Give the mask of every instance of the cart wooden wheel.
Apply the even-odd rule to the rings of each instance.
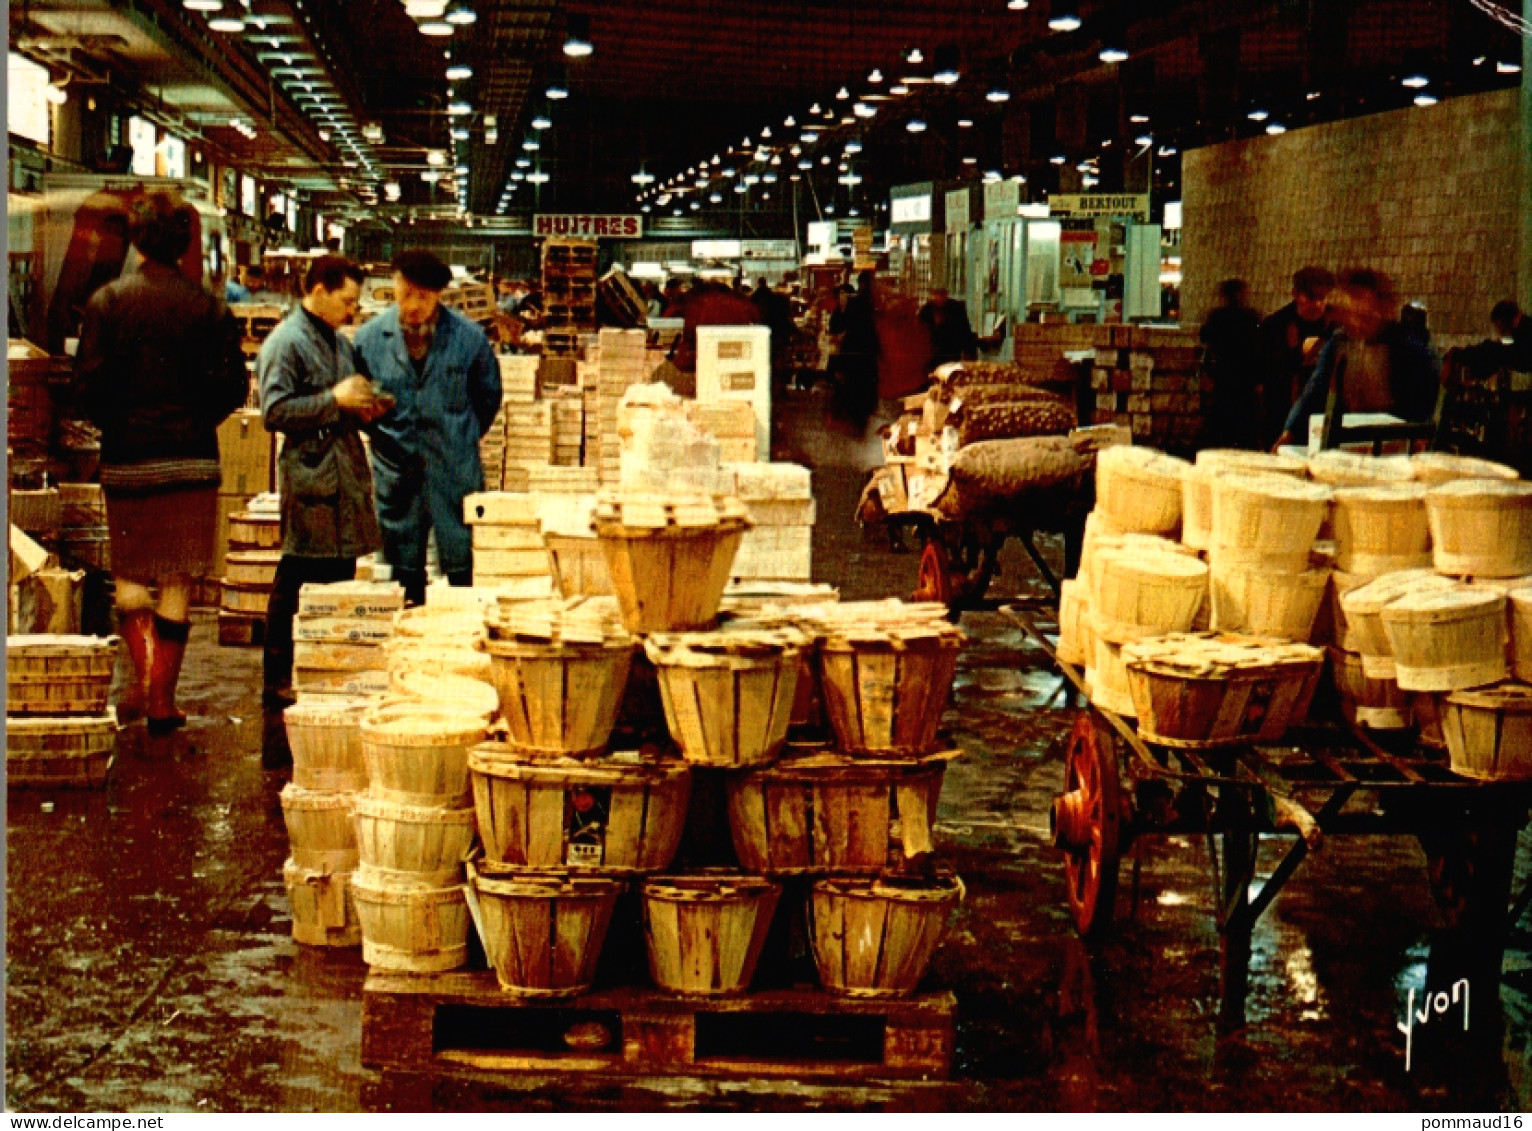
[[[920,560],[917,587],[911,598],[916,601],[936,601],[951,607],[955,603],[957,592],[957,580],[953,571],[951,556],[940,535],[932,534],[925,538]]]
[[[1116,738],[1091,711],[1081,712],[1065,742],[1065,792],[1055,797],[1049,815],[1054,846],[1064,851],[1068,901],[1080,935],[1096,941],[1106,936],[1112,920],[1123,836],[1123,809]]]

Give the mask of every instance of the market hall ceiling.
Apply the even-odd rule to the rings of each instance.
[[[12,43],[41,42],[47,52],[163,92],[169,74],[184,78],[184,108],[166,96],[164,110],[198,115],[208,137],[266,170],[322,162],[323,179],[389,211],[465,203],[472,212],[547,210],[633,210],[644,187],[632,178],[654,175],[651,198],[670,178],[744,143],[788,146],[814,104],[824,112],[822,142],[787,164],[809,159],[813,203],[885,200],[888,184],[1000,172],[1055,186],[1089,155],[1104,190],[1121,180],[1134,137],[1151,134],[1163,150],[1259,132],[1266,120],[1289,125],[1406,105],[1421,93],[1399,86],[1409,68],[1430,73],[1429,97],[1517,82],[1495,64],[1520,57],[1519,40],[1465,0],[1031,0],[608,0],[453,0],[436,8],[468,9],[473,21],[455,20],[448,35],[426,35],[399,0],[223,0],[223,13],[244,18],[240,34],[210,32],[208,11],[187,11],[184,0],[16,0],[9,9]],[[902,76],[929,79],[940,48],[955,49],[961,81],[950,87],[928,81],[895,98],[885,94]],[[571,28],[589,27],[592,55],[568,59],[561,49]],[[230,104],[259,127],[255,143],[227,129]],[[859,142],[854,189],[841,186],[847,139]],[[863,96],[882,94],[868,119],[846,113]],[[1120,41],[1126,61],[1102,62],[1108,41]],[[566,79],[569,98],[549,102],[545,90]],[[1050,26],[1062,15],[1075,15],[1080,27],[1062,32]],[[471,70],[471,78],[448,84],[448,64]],[[320,77],[320,93],[294,85]],[[397,203],[378,190],[398,184]],[[432,0],[410,0],[418,15]]]

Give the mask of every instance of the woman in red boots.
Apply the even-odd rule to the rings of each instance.
[[[214,563],[220,475],[216,427],[247,400],[249,382],[238,325],[223,302],[183,274],[179,264],[199,234],[196,210],[171,193],[150,193],[134,206],[129,239],[143,258],[141,266],[95,292],[87,305],[76,360],[75,404],[101,431],[101,481],[106,499],[114,586],[121,633],[133,666],[134,682],[118,713],[124,720],[146,714],[151,735],[163,736],[186,723],[175,705],[175,691],[190,630],[191,578],[208,575]]]

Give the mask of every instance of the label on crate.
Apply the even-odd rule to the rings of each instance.
[[[726,340],[718,342],[717,355],[719,360],[749,360],[752,356],[752,342],[748,340]]]
[[[586,788],[577,786],[570,789],[566,796],[566,819],[565,832],[567,865],[601,866],[605,859],[605,840],[611,802],[611,789],[607,787]]]
[[[725,374],[721,376],[721,386],[724,391],[733,392],[744,392],[753,391],[756,387],[757,381],[756,374],[752,371],[744,371]]]

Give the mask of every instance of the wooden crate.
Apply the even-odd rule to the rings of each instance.
[[[930,993],[894,1001],[847,1000],[809,989],[769,991],[742,997],[697,1001],[641,988],[624,988],[559,999],[524,998],[504,992],[491,972],[460,972],[430,976],[368,975],[363,998],[362,1063],[372,1067],[420,1071],[459,1068],[509,1075],[553,1072],[578,1076],[664,1075],[743,1079],[772,1077],[795,1080],[946,1079],[951,1071],[956,1000],[951,992]],[[612,1034],[607,1046],[593,1051],[565,1049],[561,1036],[575,1024],[594,1020]]]

